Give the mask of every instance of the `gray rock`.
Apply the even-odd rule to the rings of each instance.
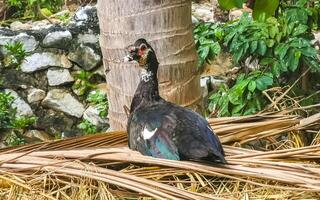
[[[201,77],[200,80],[200,85],[202,89],[202,93],[203,97],[209,96],[208,95],[209,91],[209,87],[208,86],[210,83],[210,77]]]
[[[37,139],[43,142],[47,142],[52,140],[49,134],[43,131],[35,130],[29,130],[23,134],[24,136],[29,138],[32,139]]]
[[[192,3],[192,15],[198,19],[202,21],[213,21],[212,5],[209,3],[203,3],[199,4],[195,3]]]
[[[28,24],[25,24],[19,21],[15,21],[10,24],[10,28],[12,31],[27,30],[32,28],[32,25]]]
[[[99,42],[99,35],[95,34],[92,34],[86,33],[84,34],[79,34],[77,38],[78,39],[78,43],[82,43],[86,44],[87,43],[94,44]]]
[[[13,36],[6,36],[0,35],[0,46],[2,46],[8,43],[12,43],[12,44],[17,42],[21,42],[23,45],[25,51],[27,52],[31,52],[37,49],[39,43],[35,38],[34,36],[29,35],[25,33],[20,33],[20,34]],[[6,50],[3,48],[1,48],[1,51],[6,54]]]
[[[102,65],[95,70],[94,71],[93,73],[96,74],[101,75],[99,76],[105,77],[106,76],[104,66]]]
[[[69,59],[68,59],[66,55],[62,54],[60,59],[61,63],[61,67],[64,68],[68,69],[72,68],[73,65],[72,64]]]
[[[244,12],[243,10],[237,9],[235,10],[233,10],[229,12],[229,19],[230,21],[238,19],[240,19]]]
[[[69,71],[70,70],[64,69],[57,69],[55,70],[49,69],[47,73],[48,84],[51,86],[55,86],[62,85],[68,83],[75,81],[74,80]]]
[[[76,32],[87,32],[89,33],[94,32],[95,34],[99,34],[99,24],[97,12],[97,7],[95,6],[86,6],[84,7],[80,7],[76,13],[75,14],[73,18],[70,22],[68,26],[69,28],[70,29]]]
[[[13,90],[9,89],[5,89],[5,93],[10,93],[14,98],[14,100],[11,106],[14,108],[16,108],[17,114],[17,116],[33,116],[34,114],[29,104],[26,103],[18,94],[18,93]]]
[[[192,23],[195,24],[199,23],[199,20],[194,16],[192,16]]]
[[[72,34],[67,30],[63,31],[57,31],[49,33],[46,35],[43,41],[43,46],[48,47],[63,48],[67,47],[69,43],[72,39]]]
[[[29,90],[28,93],[27,99],[29,103],[32,103],[39,102],[45,98],[46,94],[47,93],[43,90],[35,88],[33,88]]]
[[[84,21],[88,19],[87,9],[91,9],[91,6],[87,6],[83,7],[79,7],[81,8],[76,12],[74,16],[75,20],[80,21]]]
[[[49,22],[49,21],[45,19],[46,20],[36,21],[32,22],[32,30],[38,30],[36,31],[42,30],[49,29],[54,26],[54,25]]]
[[[46,97],[42,102],[43,106],[45,106],[62,112],[75,117],[80,118],[85,110],[84,106],[76,99],[69,93],[65,90],[59,89],[54,89],[49,91]]]
[[[88,46],[81,44],[76,48],[76,49],[69,53],[68,57],[69,59],[70,60],[76,63],[82,68],[86,70],[90,70],[96,67],[100,64],[102,60],[101,55],[97,54],[94,49]]]
[[[77,119],[75,117],[69,116],[61,112],[52,110],[53,109],[42,109],[37,112],[38,119],[35,125],[35,127],[39,130],[43,130],[51,135],[59,135],[63,132],[66,131],[70,131],[75,127]]]
[[[213,89],[218,89],[221,85],[226,83],[226,81],[222,79],[220,79],[214,76],[210,76],[210,87]]]
[[[30,73],[40,70],[45,69],[51,66],[60,66],[61,64],[61,57],[60,55],[48,52],[45,52],[41,53],[36,53],[29,56],[23,61],[21,65],[21,69],[23,72]]]
[[[99,115],[99,111],[93,106],[89,106],[85,111],[83,115],[83,118],[87,120],[93,124],[100,127],[105,125],[108,124],[108,120],[105,118],[101,118]]]
[[[314,40],[312,40],[312,44],[314,45],[317,50],[319,50],[320,48],[320,31],[316,32],[313,32],[314,38]],[[320,59],[320,54],[318,54],[318,58]]]

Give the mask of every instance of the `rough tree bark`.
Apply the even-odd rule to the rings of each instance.
[[[191,19],[191,0],[98,0],[98,13],[101,31],[100,42],[104,59],[104,64],[107,75],[110,125],[113,130],[125,129],[127,120],[123,107],[125,105],[129,107],[132,98],[139,81],[139,69],[133,63],[125,64],[118,61],[126,54],[125,47],[132,43],[139,38],[145,38],[155,49],[160,64],[158,76],[160,84],[160,90],[161,96],[170,101],[193,109],[197,111],[201,110],[201,90],[199,82],[199,76],[197,72],[197,56],[192,33],[193,29]]]

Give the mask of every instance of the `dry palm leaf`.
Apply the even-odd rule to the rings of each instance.
[[[274,191],[282,191],[280,198],[288,198],[292,196],[289,192],[295,191],[294,195],[300,196],[304,194],[309,197],[318,198],[320,190],[320,170],[319,165],[314,163],[320,158],[320,145],[316,145],[292,149],[285,149],[265,152],[229,146],[225,146],[228,164],[223,166],[185,161],[174,161],[142,156],[137,152],[131,151],[126,147],[127,140],[125,132],[110,132],[110,133],[64,140],[52,142],[5,149],[0,151],[0,181],[0,188],[10,188],[10,194],[7,189],[3,189],[6,198],[15,191],[27,191],[38,198],[49,199],[80,199],[75,191],[81,191],[82,198],[89,199],[98,198],[94,195],[100,190],[106,199],[115,199],[120,196],[135,198],[147,196],[157,199],[226,199],[244,197],[239,191],[245,191],[245,198],[249,198],[252,193],[260,194],[256,191],[259,187],[264,192],[260,195],[274,195]],[[290,116],[266,114],[266,115],[213,119],[208,120],[225,143],[249,141],[288,131],[294,131],[316,129],[320,118],[319,114],[304,119],[298,116]],[[38,188],[36,194],[32,188]],[[261,131],[267,127],[268,131]]]

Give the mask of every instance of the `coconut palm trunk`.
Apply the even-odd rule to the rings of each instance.
[[[191,19],[191,0],[98,0],[98,13],[101,31],[100,42],[104,59],[104,64],[108,86],[109,112],[110,125],[112,130],[120,130],[126,128],[127,118],[123,106],[130,107],[132,98],[139,82],[139,70],[134,63],[121,63],[120,60],[126,53],[125,48],[139,38],[145,38],[152,45],[156,52],[160,65],[158,75],[161,96],[167,100],[192,109],[197,111],[201,110],[202,98],[197,69],[197,56],[192,33],[193,29]]]

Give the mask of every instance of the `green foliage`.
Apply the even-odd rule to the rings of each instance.
[[[95,106],[99,112],[100,117],[106,117],[108,113],[108,103],[107,96],[105,94],[98,90],[92,92],[88,95],[87,100],[89,102]]]
[[[253,18],[255,19],[259,19],[262,15],[269,17],[274,15],[276,10],[277,9],[279,4],[279,0],[255,0],[253,11]]]
[[[53,13],[57,12],[61,9],[63,2],[63,0],[7,0],[6,2],[8,6],[13,7],[17,9],[16,14],[15,12],[14,17],[24,17],[29,16],[38,18],[40,14],[39,12],[40,12],[44,15],[49,16]],[[39,8],[41,9],[39,11],[38,7]]]
[[[288,1],[281,1],[280,6],[281,12],[285,15],[289,22],[299,22],[300,24],[304,24],[309,26],[310,28],[315,29],[319,28],[320,24],[320,1],[318,0],[294,0],[296,1],[290,0],[291,1],[286,0]]]
[[[228,10],[229,10],[235,7],[242,8],[243,4],[247,1],[245,0],[218,0],[219,4],[221,7],[222,8]]]
[[[14,99],[10,94],[2,92],[0,92],[0,129],[9,128],[10,128],[12,124],[12,120],[15,116],[14,113],[14,109],[11,108],[11,104],[13,103]]]
[[[58,19],[65,23],[66,23],[70,20],[71,16],[70,18],[70,14],[71,13],[67,12],[62,15],[56,16]]]
[[[7,129],[23,129],[35,123],[37,118],[33,117],[23,117],[21,116],[19,117],[16,115],[17,113],[16,109],[11,106],[14,100],[10,93],[8,93],[0,92],[0,130]]]
[[[220,46],[219,42],[223,37],[223,30],[221,26],[217,24],[207,23],[199,23],[194,30],[194,37],[197,49],[198,57],[199,57],[198,62],[198,67],[201,67],[204,63],[205,62],[210,62],[216,55],[220,54],[221,50],[221,46]]]
[[[24,48],[23,44],[21,42],[18,42],[14,43],[7,43],[4,47],[8,52],[8,54],[5,59],[5,63],[7,67],[12,67],[19,68],[22,62],[26,57],[28,55]]]
[[[254,5],[253,11],[253,15],[254,19],[257,19],[261,17],[261,15],[269,16],[273,16],[279,4],[279,0],[255,0]],[[222,9],[230,10],[233,8],[237,7],[238,8],[242,8],[244,3],[248,1],[246,0],[218,0],[220,7],[224,8]]]
[[[234,63],[243,66],[246,59],[250,57],[259,61],[259,70],[254,70],[245,74],[240,75],[235,84],[231,87],[223,86],[215,93],[209,97],[209,112],[217,111],[218,116],[234,116],[252,114],[257,112],[263,109],[267,102],[262,92],[271,87],[289,84],[278,80],[290,80],[287,78],[298,76],[301,72],[304,66],[311,68],[313,72],[320,72],[320,63],[317,56],[318,52],[311,43],[312,38],[311,29],[315,25],[309,22],[312,15],[310,3],[303,0],[299,0],[286,6],[281,2],[280,8],[277,18],[271,17],[262,12],[257,19],[253,19],[246,13],[242,16],[240,20],[219,26],[206,23],[206,27],[213,27],[210,33],[202,31],[200,36],[209,40],[214,40],[210,43],[218,42],[220,46],[232,54]],[[217,38],[214,33],[219,28],[221,37]],[[198,51],[202,48],[200,43],[197,43]],[[308,102],[313,100],[309,97]],[[211,57],[204,57],[209,60]],[[284,79],[279,77],[287,77]],[[312,5],[315,5],[313,0]],[[303,103],[307,102],[306,99]]]
[[[317,58],[317,50],[312,45],[308,33],[308,26],[297,22],[290,22],[286,16],[278,19],[271,17],[266,19],[262,18],[259,20],[253,20],[246,13],[239,21],[226,28],[226,35],[223,43],[228,47],[229,51],[233,54],[233,60],[237,63],[242,61],[251,56],[260,59],[260,65],[265,66],[267,71],[271,71],[275,77],[279,77],[282,73],[290,71],[294,72],[303,65],[311,66],[315,70],[320,70],[320,64]]]
[[[87,120],[83,120],[77,127],[82,130],[84,131],[84,133],[88,135],[97,133],[97,127]]]
[[[218,116],[234,116],[247,115],[255,113],[261,110],[265,106],[266,102],[263,97],[262,92],[273,84],[273,77],[271,73],[264,73],[258,70],[252,72],[247,75],[243,74],[238,77],[235,85],[229,89],[225,86],[222,86],[217,93],[213,94],[209,99],[210,100],[209,107],[210,112],[217,110]]]
[[[76,80],[72,87],[73,89],[77,91],[77,94],[81,96],[82,95],[86,94],[89,90],[94,89],[96,86],[90,82],[90,80],[93,75],[93,73],[82,70],[80,71],[79,71],[75,74],[75,78]]]
[[[17,129],[23,129],[31,125],[36,123],[37,119],[36,117],[16,117],[12,122],[12,128]]]
[[[21,144],[26,144],[26,142],[22,136],[15,133],[9,133],[11,134],[7,134],[4,139],[5,144],[12,147],[14,146],[23,145]]]

